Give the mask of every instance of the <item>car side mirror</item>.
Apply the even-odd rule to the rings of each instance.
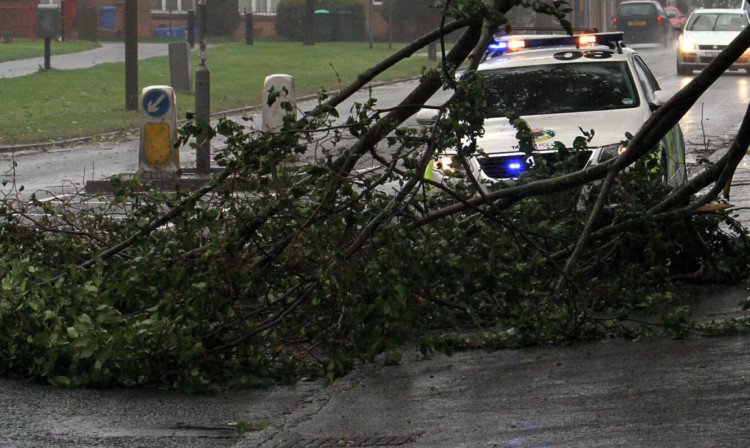
[[[649,104],[650,108],[654,111],[671,99],[673,93],[662,90],[656,90],[654,93],[654,98]]]

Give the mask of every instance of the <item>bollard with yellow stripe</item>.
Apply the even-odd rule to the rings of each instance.
[[[178,170],[180,166],[179,157],[179,149],[174,147],[177,140],[176,111],[176,99],[174,90],[171,86],[158,85],[144,88],[142,92],[141,103],[141,117],[139,155],[139,173],[172,173]]]

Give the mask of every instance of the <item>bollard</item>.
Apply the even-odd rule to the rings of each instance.
[[[245,40],[247,45],[254,45],[254,33],[253,26],[254,28],[253,17],[253,13],[245,13]]]
[[[187,13],[187,41],[191,49],[195,46],[195,11],[190,9]]]
[[[179,148],[174,147],[177,140],[176,111],[176,99],[174,90],[171,86],[158,85],[144,88],[141,97],[141,116],[139,158],[139,174],[150,174],[157,178],[160,173],[174,173],[180,168],[179,155]]]
[[[37,7],[37,12],[36,33],[37,37],[44,38],[44,69],[48,71],[51,67],[51,39],[56,39],[59,32],[59,13],[57,5],[49,4],[39,4]]]
[[[173,42],[168,44],[171,86],[176,90],[189,92],[193,89],[191,73],[191,62],[189,44],[186,42]]]
[[[262,130],[269,132],[278,131],[283,125],[285,116],[290,115],[296,120],[297,110],[296,95],[293,76],[284,74],[276,74],[265,77],[263,97],[262,122]],[[269,93],[271,89],[282,92],[278,98],[269,107],[268,103]],[[292,112],[288,112],[281,107],[283,102],[290,102],[292,106]]]

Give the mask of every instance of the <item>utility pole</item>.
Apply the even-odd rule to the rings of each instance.
[[[206,8],[207,0],[198,0],[197,11],[197,17],[199,32],[199,65],[196,71],[195,84],[195,118],[197,123],[208,125],[210,122],[210,72],[206,65]],[[196,142],[196,172],[206,174],[210,172],[211,153],[210,152],[210,139],[208,135],[208,128],[198,135]]]
[[[61,41],[64,42],[66,41],[65,30],[65,0],[60,0],[60,27]]]
[[[393,5],[394,1],[390,1],[389,3],[388,1],[388,38],[389,44],[387,49],[392,50],[393,33]]]
[[[374,32],[373,28],[374,20],[374,0],[369,0],[369,48],[373,50]]]
[[[305,29],[303,44],[309,46],[315,45],[315,29],[314,25],[315,9],[315,4],[314,0],[306,0]]]
[[[126,110],[136,111],[139,109],[138,92],[138,27],[137,0],[126,0],[125,5],[125,80]]]

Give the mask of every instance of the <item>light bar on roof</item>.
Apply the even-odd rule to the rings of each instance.
[[[512,51],[517,50],[524,48],[525,48],[525,41],[523,40],[518,39],[514,40],[509,40],[508,43],[508,50]]]
[[[583,45],[596,44],[597,42],[597,37],[594,35],[580,35],[578,41],[579,45]]]
[[[571,36],[549,36],[541,37],[525,36],[522,38],[511,36],[505,36],[500,40],[493,43],[488,46],[488,50],[495,52],[502,52],[545,47],[568,46],[581,46],[598,44],[601,45],[612,45],[622,41],[624,36],[622,32],[611,32],[607,33],[600,33]]]

